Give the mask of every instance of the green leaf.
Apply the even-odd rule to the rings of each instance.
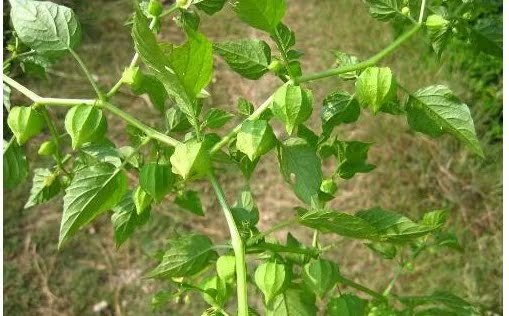
[[[312,260],[304,266],[302,273],[303,282],[307,286],[309,290],[315,293],[318,297],[323,298],[335,285],[338,282],[340,274],[338,265],[331,261],[319,258],[321,259]]]
[[[295,284],[293,284],[282,293],[275,297],[273,301],[266,307],[266,316],[313,316],[317,314],[317,308],[315,304],[315,297],[313,294],[306,291],[300,286]]]
[[[185,180],[195,177],[201,177],[206,175],[210,168],[210,159],[207,146],[203,143],[195,139],[192,139],[186,142],[178,144],[175,148],[175,151],[171,157],[170,160],[174,172],[179,175]]]
[[[212,45],[203,34],[187,29],[188,40],[181,46],[174,48],[169,58],[170,64],[175,73],[183,86],[187,94],[191,98],[195,98],[201,90],[207,86],[212,77],[213,60],[212,51]]]
[[[394,259],[397,253],[397,248],[393,244],[381,242],[374,242],[370,243],[366,243],[365,245],[372,250],[377,254],[383,258],[386,259],[391,260],[389,259]]]
[[[295,128],[306,121],[311,116],[313,105],[313,96],[310,90],[304,89],[298,86],[287,83],[279,88],[274,94],[273,97],[272,109],[274,116],[284,123],[287,131],[291,135]]]
[[[31,107],[13,107],[8,114],[7,123],[16,138],[18,144],[23,145],[30,139],[37,135],[42,131],[45,126],[45,121],[43,115]]]
[[[117,149],[109,145],[99,144],[91,144],[81,147],[80,152],[87,162],[91,164],[102,162],[106,162],[111,164],[117,167],[121,166],[122,162],[120,154]]]
[[[330,299],[327,305],[327,316],[352,316],[365,315],[367,304],[366,300],[362,299],[355,295],[350,293],[346,293],[336,297]]]
[[[201,201],[197,191],[186,191],[177,195],[176,200],[175,198],[175,203],[182,208],[190,212],[199,216],[204,216],[204,213]]]
[[[24,207],[25,209],[36,205],[44,203],[50,200],[60,192],[62,188],[62,184],[56,174],[52,173],[49,169],[42,168],[38,168],[34,170],[34,175],[32,187],[30,191],[30,195],[27,202]]]
[[[238,150],[246,154],[252,162],[253,161],[265,154],[275,147],[277,140],[272,129],[272,128],[268,122],[264,120],[247,120],[242,125],[237,137],[236,145]]]
[[[43,156],[50,156],[56,153],[57,148],[55,144],[52,140],[48,140],[48,141],[43,142],[40,146],[38,150],[38,155]]]
[[[310,255],[306,254],[289,253],[285,255],[285,257],[288,261],[292,262],[298,265],[303,265],[310,261]],[[286,242],[286,246],[292,247],[293,248],[308,249],[307,247],[300,242],[289,232],[287,234]]]
[[[229,151],[231,160],[236,164],[243,174],[246,179],[248,180],[251,178],[252,174],[258,163],[260,159],[256,159],[253,161],[251,161],[248,156],[239,150],[238,150],[236,146],[236,142],[232,142],[229,146]]]
[[[448,215],[448,213],[442,210],[435,210],[437,211],[432,211],[425,213],[420,223],[421,226],[429,227],[429,229],[434,230],[436,230],[442,227],[445,223],[447,219]]]
[[[196,7],[209,15],[212,15],[222,10],[223,7],[226,2],[226,0],[204,0],[196,4]]]
[[[271,62],[271,51],[269,46],[265,41],[250,39],[242,39],[240,40],[230,41],[214,44],[214,50],[218,55],[222,56],[228,65],[236,72],[246,78],[253,80],[257,80],[269,70],[268,67]]]
[[[161,164],[156,162],[152,162],[147,164],[143,166],[140,172],[139,182],[141,188],[153,197],[156,202],[160,202],[172,189],[175,180],[169,164]]]
[[[452,35],[452,28],[448,20],[439,15],[434,14],[427,17],[426,24],[427,29],[431,40],[433,49],[437,54],[440,57],[444,49],[448,43]]]
[[[95,142],[102,139],[107,129],[107,122],[101,110],[94,106],[81,104],[70,109],[66,115],[65,120],[65,128],[72,140],[72,146],[74,150],[89,142]]]
[[[297,137],[305,140],[308,144],[314,148],[316,148],[318,144],[319,140],[319,137],[309,128],[305,125],[301,123],[298,127],[296,135]]]
[[[22,42],[40,54],[45,55],[57,56],[62,54],[66,50],[71,49],[77,46],[81,39],[81,32],[79,23],[75,16],[74,12],[69,8],[47,1],[17,0],[10,0],[12,8],[11,13],[11,20],[17,35]]]
[[[153,106],[160,111],[164,112],[165,103],[168,97],[165,87],[155,76],[148,74],[142,74],[139,79],[139,81],[132,85],[132,90],[134,94],[138,95],[147,94]]]
[[[299,223],[303,225],[320,231],[324,233],[334,233],[343,236],[361,239],[375,239],[378,233],[375,227],[362,218],[345,213],[329,210],[318,210],[308,211],[300,209]]]
[[[503,40],[503,36],[502,24],[497,21],[490,18],[486,18],[481,20],[478,24],[470,29],[470,35],[471,41],[475,49],[477,50],[496,57],[502,58],[503,52],[502,46]]]
[[[230,296],[232,291],[231,286],[222,279],[217,276],[213,276],[206,279],[200,284],[200,288],[203,290],[202,295],[205,301],[212,306],[224,306]]]
[[[28,55],[30,56],[25,56],[19,59],[20,65],[24,73],[30,76],[40,79],[46,79],[46,70],[50,68],[53,65],[54,59],[50,58],[40,55]]]
[[[435,85],[421,89],[409,96],[406,105],[408,123],[413,130],[426,134],[432,137],[437,137],[446,133],[452,135],[465,145],[469,149],[480,157],[484,157],[483,151],[477,138],[473,121],[468,106],[456,98],[450,89],[442,85]]]
[[[459,297],[453,294],[443,291],[438,291],[430,295],[424,296],[401,296],[397,299],[407,305],[416,306],[432,304],[439,304],[444,306],[450,309],[456,315],[467,316],[481,315],[477,309],[471,304]]]
[[[464,248],[460,243],[457,236],[453,233],[449,232],[438,232],[434,235],[435,241],[435,245],[439,246],[440,247],[447,247],[456,250],[460,252],[464,252]]]
[[[161,278],[182,277],[191,276],[203,270],[209,263],[209,262],[217,257],[216,253],[213,249],[213,243],[207,236],[195,234],[185,235],[169,241],[167,247],[168,250],[165,252],[161,262],[158,266],[149,273],[147,277],[152,278]]]
[[[275,30],[270,36],[274,41],[280,45],[284,52],[288,53],[289,49],[293,46],[295,45],[295,33],[291,30],[284,24],[283,23],[279,23],[276,28]]]
[[[362,72],[356,82],[356,94],[362,106],[368,106],[372,111],[375,114],[381,110],[386,103],[394,102],[397,96],[397,85],[395,80],[392,75],[390,68],[386,67],[381,68],[377,67],[369,67]]]
[[[442,225],[434,225],[432,226],[419,224],[402,215],[395,212],[384,210],[378,207],[360,211],[356,213],[356,217],[364,220],[368,223],[375,227],[378,232],[380,241],[398,242],[402,242],[415,239],[436,231]]]
[[[337,146],[338,160],[338,166],[335,173],[344,179],[350,179],[357,173],[367,173],[373,170],[376,166],[366,163],[369,149],[373,143],[365,143],[357,141],[336,141],[335,144]]]
[[[137,212],[133,198],[133,192],[128,190],[124,195],[121,201],[112,209],[113,213],[111,219],[112,223],[113,223],[115,239],[117,248],[121,246],[125,241],[131,237],[136,228],[146,223],[148,219],[150,214],[149,212],[145,212],[140,215]]]
[[[343,52],[338,51],[334,51],[333,53],[336,59],[336,67],[347,67],[352,66],[359,63],[357,62],[359,62],[357,57]],[[360,74],[360,70],[356,70],[358,71],[352,71],[337,75],[341,78],[345,80],[351,80],[356,79],[359,74]]]
[[[219,277],[224,280],[230,283],[234,280],[235,277],[236,261],[234,256],[226,255],[222,255],[224,256],[219,257],[217,261],[216,262],[216,270]]]
[[[281,172],[286,182],[291,185],[297,197],[307,204],[311,204],[311,201],[318,196],[322,179],[321,162],[314,149],[301,139],[295,138],[290,138],[278,147],[278,156]]]
[[[145,16],[140,11],[136,11],[132,33],[136,50],[145,64],[152,70],[154,75],[164,86],[168,94],[174,98],[177,105],[190,119],[195,120],[198,112],[198,107],[195,100],[196,94],[192,95],[187,94],[192,85],[194,91],[206,79],[205,72],[200,75],[200,80],[192,83],[190,76],[193,70],[201,69],[200,65],[205,66],[209,63],[204,57],[204,60],[192,65],[189,69],[184,69],[186,65],[182,64],[188,57],[182,55],[188,49],[193,46],[192,42],[180,48],[178,56],[173,57],[175,63],[177,63],[186,72],[178,75],[176,70],[172,68],[172,65],[162,49],[156,40],[155,36],[148,26],[148,22]],[[199,45],[203,42],[197,40],[196,47],[203,48],[208,45]],[[185,77],[187,81],[187,86],[181,81],[180,77]],[[201,58],[201,56],[197,56],[193,51],[192,58]],[[197,93],[201,90],[200,88]]]
[[[190,29],[194,31],[197,31],[199,27],[200,23],[200,17],[198,13],[192,10],[178,9],[180,10],[178,10],[180,14],[175,17],[175,21],[178,26],[185,30]]]
[[[254,105],[243,97],[239,97],[237,100],[237,111],[241,114],[246,116],[250,116],[254,111]]]
[[[369,11],[372,17],[378,20],[384,21],[388,21],[396,17],[400,11],[399,6],[399,0],[367,0],[368,5],[370,6]]]
[[[8,112],[11,108],[11,87],[4,83],[3,86],[3,103]]]
[[[192,126],[187,118],[183,112],[177,107],[172,107],[166,111],[166,122],[169,130],[173,132],[185,132],[189,130]]]
[[[275,297],[285,289],[285,286],[289,280],[288,272],[285,265],[280,263],[272,262],[265,262],[257,267],[255,273],[254,277],[256,285],[260,289],[263,294],[265,299],[265,303],[267,304]]]
[[[234,115],[225,111],[221,109],[215,108],[211,108],[207,113],[202,124],[202,128],[208,127],[209,128],[219,128],[223,127],[226,123],[234,117]]]
[[[132,193],[132,197],[135,208],[138,215],[142,215],[148,211],[152,203],[153,199],[146,191],[141,188],[141,186],[137,186],[135,190]]]
[[[352,96],[345,92],[333,92],[326,97],[323,102],[323,107],[320,114],[322,122],[322,127],[324,134],[328,135],[332,132],[333,128],[343,123],[353,123],[359,118],[360,112],[360,107],[358,101]]]
[[[127,189],[127,176],[121,169],[117,169],[113,165],[106,163],[100,163],[100,164],[89,166],[79,170],[74,177],[64,196],[64,207],[62,220],[60,230],[59,249],[64,242],[81,228],[93,220],[99,215],[115,206],[122,198]]]
[[[241,20],[253,27],[267,32],[272,33],[285,14],[286,8],[286,4],[285,0],[240,0],[236,3],[235,10]]]
[[[5,189],[13,189],[18,185],[23,182],[28,175],[28,164],[23,148],[19,146],[17,142],[16,143],[13,138],[10,142],[3,140],[3,185]]]

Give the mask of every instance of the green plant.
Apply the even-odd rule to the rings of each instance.
[[[150,207],[172,193],[177,204],[197,215],[204,214],[198,194],[186,186],[193,181],[207,178],[216,192],[230,230],[231,242],[217,246],[206,236],[195,234],[178,236],[170,240],[157,266],[146,276],[170,281],[169,291],[156,294],[155,304],[197,290],[211,306],[207,314],[228,314],[232,290],[236,285],[238,315],[257,313],[248,306],[248,282],[257,286],[263,295],[267,315],[312,315],[317,313],[317,295],[321,306],[330,315],[453,314],[476,314],[472,305],[451,294],[440,292],[418,297],[396,295],[390,292],[399,275],[412,267],[412,262],[426,250],[445,246],[460,249],[453,235],[442,233],[446,211],[427,212],[418,223],[400,214],[375,207],[352,214],[328,209],[327,202],[333,198],[339,181],[375,169],[366,160],[371,143],[341,139],[332,133],[337,125],[356,122],[362,106],[372,112],[406,116],[411,129],[436,137],[446,132],[457,138],[476,154],[483,156],[468,109],[447,88],[438,84],[410,93],[397,82],[390,69],[376,67],[379,62],[422,29],[427,8],[424,0],[417,10],[394,1],[369,1],[372,16],[382,20],[394,20],[409,29],[385,49],[363,62],[347,54],[337,52],[339,67],[303,76],[299,61],[303,54],[295,49],[295,35],[281,20],[285,12],[285,1],[240,0],[234,7],[242,21],[270,34],[280,54],[273,56],[269,45],[263,41],[248,39],[211,44],[198,30],[199,22],[193,8],[212,14],[222,8],[225,0],[183,1],[161,11],[153,1],[140,3],[134,10],[133,37],[137,53],[117,84],[105,94],[74,50],[80,39],[79,24],[70,9],[47,2],[12,1],[12,19],[16,35],[11,56],[3,66],[7,74],[14,62],[27,63],[27,55],[39,62],[54,61],[67,51],[77,60],[97,94],[97,98],[80,100],[42,97],[4,75],[4,92],[13,87],[35,102],[30,106],[10,110],[8,122],[15,135],[4,147],[4,187],[13,187],[25,179],[29,171],[21,145],[41,131],[41,121],[48,125],[53,140],[40,151],[54,156],[55,166],[36,170],[28,206],[45,202],[65,190],[60,246],[81,228],[110,209],[118,247],[150,216]],[[235,163],[249,182],[262,155],[277,152],[282,175],[305,207],[298,207],[295,218],[261,233],[257,228],[258,210],[248,189],[232,208],[213,172],[227,163]],[[247,100],[238,99],[238,116],[244,120],[221,138],[215,131],[232,119],[233,114],[217,108],[201,113],[212,71],[212,55],[215,51],[240,75],[255,81],[271,71],[284,82],[268,100],[256,109]],[[388,259],[400,258],[397,273],[381,294],[349,279],[336,263],[324,258],[333,245],[321,245],[318,235],[327,233],[364,240],[368,248]],[[162,132],[147,125],[115,106],[111,100],[122,85],[129,85],[135,94],[148,93],[155,107],[166,113],[166,130]],[[312,92],[302,86],[307,82],[329,77],[355,80],[356,95],[337,90],[325,98],[322,113],[322,133],[318,135],[304,125],[312,113],[314,100]],[[180,46],[157,42],[155,35],[163,17],[175,13],[178,24],[187,35],[187,41]],[[105,137],[107,126],[104,112],[109,112],[128,122],[127,133],[131,136],[132,146],[118,148]],[[312,246],[304,246],[289,233],[286,244],[269,241],[269,234],[297,223],[315,230]],[[449,29],[450,23],[445,17],[431,16],[426,24],[435,48]],[[70,107],[64,126],[71,141],[72,151],[46,109],[52,106]],[[372,298],[369,302],[354,294],[338,293],[332,291],[339,283]],[[127,172],[139,173],[139,183],[132,191],[128,190]],[[322,161],[337,160],[334,172],[326,176],[322,170]],[[283,124],[288,136],[276,138],[272,126],[277,121]],[[247,271],[246,257],[254,253],[259,263],[254,271]],[[397,101],[398,92],[407,94],[402,104]],[[498,42],[482,44],[489,50]],[[182,142],[171,136],[184,134]],[[135,66],[142,59],[146,69]],[[148,154],[141,154],[145,147],[152,148]],[[166,103],[174,105],[167,110]]]

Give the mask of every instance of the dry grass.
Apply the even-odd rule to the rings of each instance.
[[[454,291],[489,311],[501,313],[501,236],[501,144],[486,145],[488,160],[482,162],[474,158],[448,137],[434,140],[410,132],[403,118],[364,115],[355,125],[338,128],[338,132],[343,138],[376,142],[370,154],[370,161],[380,167],[373,172],[341,183],[338,197],[331,203],[337,209],[350,210],[377,205],[400,211],[414,218],[431,209],[442,208],[451,209],[450,229],[459,235],[466,249],[465,254],[445,252],[432,253],[415,263],[415,272],[404,274],[394,292],[419,294],[441,289]],[[150,257],[167,237],[178,231],[201,231],[220,243],[227,238],[227,231],[212,192],[206,183],[197,183],[207,212],[206,217],[189,219],[189,215],[178,210],[168,201],[155,209],[151,221],[119,250],[115,250],[108,216],[104,216],[78,235],[59,253],[56,248],[62,203],[56,202],[24,211],[22,206],[28,194],[29,183],[4,196],[4,309],[8,315],[94,315],[93,306],[103,300],[108,304],[102,315],[159,315],[149,309],[150,297],[162,284],[139,278],[153,263]],[[334,62],[327,49],[338,49],[365,58],[376,52],[393,38],[391,26],[369,19],[362,1],[292,0],[285,21],[297,34],[297,47],[306,53],[303,59],[304,73],[324,69]],[[86,35],[80,52],[103,86],[113,84],[132,55],[129,29],[122,26],[130,11],[130,0],[70,2],[79,13]],[[446,83],[467,101],[472,99],[460,72],[451,72],[449,68],[436,62],[420,39],[415,39],[384,62],[410,90],[434,83]],[[299,203],[280,177],[275,156],[271,154],[261,161],[251,186],[261,212],[260,230],[294,215],[292,208]],[[259,83],[244,79],[229,70],[225,63],[216,59],[214,78],[209,90],[213,96],[209,105],[233,109],[237,97],[242,96],[257,104],[263,102],[279,82],[267,75]],[[383,289],[388,283],[394,265],[377,257],[357,242],[342,241],[338,249],[329,256],[339,263],[344,274],[377,289]],[[51,70],[48,82],[28,80],[26,84],[45,96],[88,97],[93,93],[69,58]],[[203,16],[202,29],[213,40],[250,37],[262,38],[266,36],[239,23],[229,8],[211,18]],[[155,126],[161,124],[158,112],[148,107],[144,99],[134,97],[125,90],[114,100],[127,111]],[[318,105],[331,90],[352,88],[335,78],[311,84]],[[226,169],[220,177],[231,200],[244,185],[237,170]],[[110,138],[120,145],[127,143],[122,122],[110,116]],[[164,25],[164,40],[180,41],[183,37],[168,19]],[[160,314],[190,315],[189,306],[171,305]],[[292,233],[306,241],[310,241],[310,230],[291,228]],[[339,238],[323,235],[322,243],[337,242]],[[318,109],[310,126],[319,130]],[[274,236],[283,242],[286,231],[281,231]],[[28,149],[33,157],[37,146],[36,142]],[[192,303],[195,314],[204,306]]]

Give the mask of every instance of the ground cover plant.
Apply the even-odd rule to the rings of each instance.
[[[426,3],[413,8],[370,3],[373,15],[384,20],[394,18],[410,29],[386,49],[364,62],[356,62],[354,57],[338,53],[339,68],[310,75],[301,75],[299,64],[301,53],[293,49],[295,39],[291,31],[280,23],[284,10],[284,2],[266,2],[267,8],[252,16],[260,2],[240,1],[235,7],[239,17],[250,25],[270,33],[281,52],[274,58],[263,41],[249,40],[210,44],[197,30],[196,20],[186,3],[161,11],[156,2],[142,4],[135,14],[133,32],[136,48],[149,73],[135,66],[137,57],[119,82],[107,93],[103,93],[92,77],[88,76],[98,95],[96,99],[78,100],[42,98],[6,77],[3,81],[30,97],[34,103],[31,107],[12,107],[8,121],[15,136],[4,149],[5,187],[14,186],[26,176],[26,164],[19,145],[40,132],[46,119],[55,138],[41,147],[40,153],[55,156],[56,168],[36,172],[33,193],[26,207],[46,201],[65,188],[64,211],[60,240],[61,245],[80,228],[112,207],[117,242],[119,246],[149,215],[149,206],[172,192],[177,203],[196,213],[201,214],[196,192],[185,190],[185,184],[200,178],[209,178],[224,209],[232,234],[231,244],[213,245],[207,237],[200,235],[180,236],[170,241],[159,257],[161,261],[149,276],[169,280],[176,290],[158,294],[159,300],[190,291],[202,291],[212,313],[227,313],[229,296],[236,283],[239,314],[247,313],[246,281],[256,284],[263,294],[268,314],[316,314],[315,296],[330,298],[326,310],[331,314],[345,314],[344,309],[353,309],[352,314],[363,314],[357,310],[379,310],[402,309],[405,313],[437,314],[436,308],[458,314],[476,313],[467,303],[449,294],[441,293],[420,297],[403,297],[391,293],[392,284],[384,293],[377,293],[347,279],[347,273],[322,257],[331,245],[320,245],[319,233],[332,233],[365,240],[370,248],[390,258],[409,250],[411,255],[400,262],[402,268],[408,268],[406,262],[426,248],[455,244],[453,236],[439,234],[446,213],[439,211],[430,212],[419,222],[376,207],[351,214],[327,209],[326,202],[333,196],[337,179],[348,179],[358,172],[368,172],[375,167],[366,162],[369,144],[332,137],[334,126],[355,122],[361,108],[397,115],[406,115],[411,128],[435,137],[445,132],[452,134],[478,155],[482,155],[467,108],[444,86],[432,86],[409,94],[396,103],[397,91],[406,92],[387,68],[377,68],[376,64],[411,36],[426,28],[432,36],[439,23],[448,35],[457,20],[429,14],[424,25]],[[249,180],[260,157],[268,152],[277,152],[282,174],[302,202],[294,221],[282,223],[267,232],[257,232],[256,225],[258,214],[249,192],[245,192],[231,209],[211,171],[220,169],[223,164],[237,164]],[[12,20],[20,42],[13,46],[13,59],[30,66],[68,51],[85,67],[74,51],[80,26],[70,11],[57,6],[14,2]],[[250,79],[257,79],[270,70],[285,82],[267,101],[255,110],[248,100],[239,99],[238,114],[249,118],[221,139],[212,132],[214,128],[219,128],[233,116],[218,108],[200,115],[200,99],[208,94],[203,90],[209,81],[214,51],[225,59],[235,72]],[[176,105],[165,112],[168,130],[163,133],[150,128],[113,105],[109,100],[124,83],[139,93],[148,93],[157,108],[169,95]],[[303,124],[311,115],[313,99],[311,92],[303,87],[305,82],[338,75],[347,80],[356,80],[356,96],[337,90],[325,99],[322,113],[323,131],[317,136]],[[178,14],[178,22],[189,39],[182,47],[157,43],[149,27],[157,29],[160,18],[172,12]],[[103,137],[107,127],[102,110],[111,112],[131,123],[128,133],[132,136],[133,146],[117,149]],[[290,234],[286,245],[274,244],[264,240],[272,231],[297,223],[316,230],[316,238],[311,246],[302,246]],[[74,157],[60,153],[67,136],[62,137],[47,117],[48,106],[72,106],[63,125],[71,140]],[[16,19],[16,9],[21,17],[26,17],[27,12],[51,12],[48,25],[25,28],[56,32],[51,37],[23,35],[26,30]],[[352,295],[329,293],[337,283],[349,285],[358,293],[365,292],[374,298],[367,307],[365,301]],[[246,276],[244,260],[246,253],[257,257],[258,267],[251,277]],[[127,194],[126,172],[139,173],[140,184]],[[268,121],[283,123],[288,134],[277,140]],[[337,167],[333,174],[323,175],[321,161],[337,159]],[[206,12],[210,1],[204,1],[195,7]],[[479,48],[489,51],[496,42],[487,42]],[[151,151],[142,157],[139,153],[144,145]],[[184,141],[177,141],[166,134],[183,136]],[[209,276],[217,264],[217,276]],[[3,69],[9,71],[9,60]],[[475,32],[466,28],[470,37]],[[430,4],[429,10],[439,10]]]

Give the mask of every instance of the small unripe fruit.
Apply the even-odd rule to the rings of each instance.
[[[436,32],[442,30],[445,26],[446,28],[449,21],[443,18],[442,16],[438,15],[429,15],[426,21],[426,26],[430,32]]]
[[[38,153],[41,156],[48,156],[54,154],[56,151],[56,146],[54,142],[52,141],[46,141],[42,143],[39,148]]]
[[[31,107],[13,107],[9,113],[7,123],[16,138],[18,144],[22,145],[28,141],[28,140],[37,135],[41,132],[45,125],[44,116]]]
[[[163,11],[163,7],[161,3],[157,0],[151,0],[149,3],[148,8],[148,12],[153,16],[158,17]]]
[[[178,0],[176,1],[177,7],[181,7],[181,8],[189,6],[188,5],[188,0]]]
[[[401,13],[406,16],[410,16],[410,11],[409,7],[405,7],[407,6],[403,7],[401,10]]]
[[[131,86],[135,89],[139,88],[143,79],[143,75],[141,71],[140,72],[139,67],[130,67],[125,69],[122,75],[122,81],[127,84]]]
[[[275,73],[279,73],[282,68],[282,66],[281,62],[277,60],[274,60],[269,64],[268,69],[271,71]]]
[[[327,179],[322,181],[320,189],[322,192],[333,195],[337,190],[337,186],[335,183],[332,179]]]

